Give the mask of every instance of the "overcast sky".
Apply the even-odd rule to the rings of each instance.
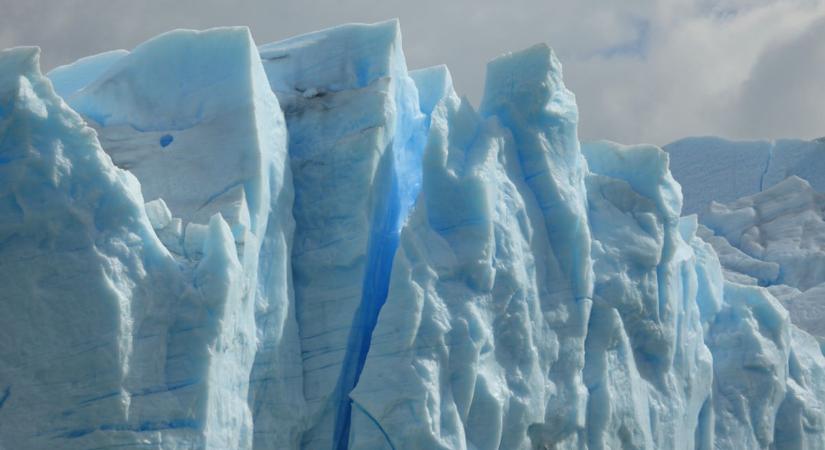
[[[174,28],[206,28],[222,25],[248,25],[259,44],[347,22],[375,22],[397,17],[401,20],[404,49],[410,69],[445,63],[453,74],[457,91],[478,102],[483,85],[485,62],[504,52],[516,50],[544,41],[553,46],[564,65],[566,83],[576,94],[580,108],[580,133],[584,139],[604,138],[626,143],[647,142],[661,145],[688,135],[718,135],[737,138],[819,137],[825,135],[825,0],[681,0],[661,1],[629,0],[510,0],[495,2],[476,0],[413,0],[227,1],[87,0],[0,0],[0,48],[22,45],[40,45],[43,49],[42,63],[46,70],[86,55],[117,48],[129,49],[155,35]]]

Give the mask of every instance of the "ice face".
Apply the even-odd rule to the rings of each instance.
[[[2,256],[4,263],[0,276],[9,287],[3,293],[3,328],[11,337],[0,350],[0,377],[4,386],[0,441],[11,448],[83,448],[142,445],[157,448],[251,448],[253,429],[248,390],[257,341],[273,345],[257,335],[256,323],[289,306],[286,254],[291,236],[289,218],[291,191],[285,159],[284,130],[276,98],[269,89],[255,48],[245,28],[198,33],[177,32],[164,35],[124,57],[81,95],[75,96],[81,106],[96,94],[108,98],[95,104],[94,112],[111,106],[109,117],[143,118],[148,109],[155,109],[154,122],[190,120],[169,104],[141,103],[137,98],[178,103],[179,99],[157,96],[176,80],[154,74],[148,81],[141,69],[146,60],[163,64],[167,49],[186,48],[174,54],[177,64],[189,67],[206,53],[240,62],[235,68],[240,106],[246,104],[248,131],[240,150],[251,170],[232,171],[237,165],[221,167],[226,175],[241,181],[240,209],[248,213],[246,235],[233,235],[236,216],[211,215],[200,225],[198,240],[181,237],[182,220],[170,216],[196,218],[186,201],[200,194],[210,200],[209,186],[190,176],[198,171],[179,170],[177,182],[187,181],[201,191],[160,193],[173,201],[154,200],[145,205],[141,191],[158,185],[151,173],[136,169],[140,179],[112,164],[118,146],[102,151],[98,136],[106,143],[112,129],[99,125],[97,134],[54,94],[51,83],[38,72],[36,51],[29,49],[6,51],[0,58],[2,69],[2,154],[4,218]],[[158,143],[142,144],[143,134],[129,122],[132,132],[115,133],[139,166],[155,157]],[[268,298],[257,298],[265,289],[256,279],[259,254],[266,255]],[[227,92],[212,91],[213,99],[204,99],[203,89],[195,102],[218,102]],[[170,253],[186,246],[199,256],[192,259]],[[213,147],[189,149],[222,155],[219,141]],[[220,166],[222,160],[201,154],[203,162]],[[224,42],[223,55],[215,54],[214,42]],[[127,94],[115,95],[104,86],[117,86]]]
[[[251,227],[263,228],[269,200],[266,172],[276,152],[262,147],[272,147],[284,139],[283,121],[277,101],[267,87],[266,79],[250,36],[241,29],[228,29],[220,32],[175,31],[144,43],[127,55],[120,56],[100,77],[69,98],[69,104],[96,126],[103,146],[116,164],[138,176],[145,198],[152,200],[162,197],[176,217],[181,217],[184,222],[206,223],[213,214],[220,212],[233,227],[238,238]],[[71,66],[63,72],[81,70]],[[182,88],[180,80],[188,80]],[[278,185],[284,180],[272,180]]]
[[[762,289],[728,284],[725,288],[726,305],[720,312],[709,333],[708,343],[714,354],[714,410],[716,417],[716,446],[723,448],[766,448],[774,442],[776,413],[785,395],[789,354],[791,350],[790,329],[787,313],[775,299]]]
[[[636,447],[641,448],[694,448],[706,437],[701,412],[710,395],[712,359],[703,339],[702,306],[707,308],[706,316],[713,316],[714,305],[721,302],[720,290],[708,285],[700,249],[694,249],[691,234],[680,226],[679,216],[682,200],[679,187],[670,175],[667,154],[653,146],[623,146],[607,143],[593,143],[582,148],[592,172],[587,182],[596,276],[594,303],[587,336],[585,379],[590,391],[588,441],[592,448]]]
[[[718,185],[719,194],[753,197],[716,204],[703,218],[679,216],[705,200],[716,171],[679,186],[669,167],[696,156],[676,148],[578,142],[576,100],[563,83],[561,65],[546,44],[501,56],[488,65],[484,100],[478,110],[456,94],[445,66],[407,71],[397,20],[371,25],[346,25],[255,48],[247,28],[168,32],[134,49],[97,55],[41,76],[34,48],[0,52],[0,300],[0,447],[12,449],[137,447],[159,449],[382,449],[825,448],[825,362],[816,339],[792,323],[796,314],[808,330],[815,330],[816,277],[822,201],[803,180],[782,176],[817,166],[810,150],[781,141],[765,148],[766,158],[750,158],[743,148],[724,155],[742,163],[741,175]]]
[[[98,144],[94,134],[78,115],[64,106],[38,68],[39,50],[24,48],[0,52],[0,128],[2,132],[0,179],[2,198],[2,263],[0,274],[3,284],[0,305],[3,337],[0,347],[0,378],[4,393],[0,415],[1,444],[13,448],[42,448],[57,445],[63,448],[82,448],[103,423],[127,423],[130,398],[123,386],[129,384],[129,368],[136,364],[131,333],[135,325],[131,320],[132,301],[142,302],[138,279],[151,280],[174,287],[173,263],[151,230],[134,177],[115,168]]]

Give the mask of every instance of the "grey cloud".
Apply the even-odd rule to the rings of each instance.
[[[732,106],[726,116],[731,120],[730,131],[737,137],[749,137],[757,133],[762,137],[782,136],[787,137],[814,138],[825,136],[825,44],[825,20],[820,20],[806,29],[795,38],[772,45],[761,55],[752,72],[752,76],[743,86],[738,99]]]

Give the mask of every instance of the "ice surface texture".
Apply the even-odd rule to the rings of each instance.
[[[347,25],[256,48],[246,28],[169,32],[132,50],[95,55],[41,76],[35,48],[0,52],[0,400],[0,449],[394,449],[825,448],[825,361],[814,338],[792,325],[775,291],[727,280],[707,231],[693,217],[681,218],[682,192],[669,170],[669,155],[657,147],[578,142],[576,98],[564,85],[559,62],[546,44],[502,56],[489,63],[484,98],[478,110],[455,93],[446,67],[407,71],[396,20],[372,25]],[[809,280],[807,269],[784,252],[741,259],[742,279]],[[777,203],[754,201],[715,212],[730,254],[741,253],[740,209]]]

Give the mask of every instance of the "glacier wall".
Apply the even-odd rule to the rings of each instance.
[[[727,203],[764,191],[791,176],[797,176],[809,181],[815,190],[825,192],[825,180],[821,175],[825,169],[825,139],[821,138],[809,141],[794,139],[781,139],[769,141],[732,141],[716,137],[693,137],[679,140],[663,147],[671,156],[671,169],[676,179],[682,186],[685,199],[684,214],[698,214],[703,217],[712,201]],[[707,161],[715,161],[712,165]]]
[[[456,94],[445,66],[407,71],[397,20],[373,25],[347,25],[257,47],[246,28],[168,32],[134,49],[91,56],[42,76],[36,48],[15,48],[0,54],[0,297],[0,448],[282,449],[390,449],[825,448],[825,361],[816,339],[792,324],[787,311],[768,288],[726,280],[716,252],[694,216],[682,217],[683,191],[670,173],[670,156],[657,147],[578,142],[576,98],[564,85],[559,61],[545,44],[504,55],[489,63],[484,98],[478,110]]]

